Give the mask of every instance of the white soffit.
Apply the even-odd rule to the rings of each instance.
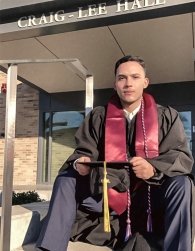
[[[189,14],[160,18],[133,23],[112,26],[110,27],[116,38],[126,54],[134,54],[143,56],[146,62],[151,83],[165,83],[183,81],[189,81],[194,80],[194,65],[192,59],[193,42],[192,33],[192,15],[190,12]]]
[[[33,64],[19,65],[18,70],[18,75],[45,90],[49,92],[67,91],[77,89],[85,89],[85,82],[66,67],[64,63],[58,63],[52,64],[48,63],[46,64]],[[31,39],[26,39],[6,42],[2,42],[0,48],[0,58],[3,59],[51,59],[56,57],[47,49],[34,38],[29,38]]]
[[[126,54],[142,55],[146,62],[151,83],[164,83],[186,81],[194,81],[194,73],[193,50],[192,13],[180,15],[160,18],[110,26],[83,30],[20,40],[5,42],[0,43],[0,59],[40,59],[63,58],[78,58],[82,63],[86,67],[94,74],[94,89],[113,88],[114,76],[113,69],[116,60]],[[62,92],[80,90],[85,90],[85,81],[71,71],[62,63],[54,64],[36,64],[19,66],[19,75],[30,82],[49,92]]]
[[[75,57],[80,59],[83,64],[94,74],[94,88],[97,89],[104,88],[113,87],[114,77],[114,62],[123,55],[115,40],[111,34],[108,27],[102,27],[100,28],[96,28],[78,31],[65,33],[54,35],[39,37],[38,40],[42,43],[58,57],[67,58],[71,57]]]

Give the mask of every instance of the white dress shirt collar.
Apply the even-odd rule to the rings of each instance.
[[[131,112],[126,111],[128,110],[123,109],[124,113],[125,116],[129,123],[131,122],[134,117],[138,112],[140,109],[141,105],[141,103],[138,107]]]

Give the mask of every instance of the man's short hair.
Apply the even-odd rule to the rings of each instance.
[[[146,75],[146,68],[144,60],[140,57],[138,56],[127,55],[123,57],[118,60],[115,65],[115,76],[117,71],[117,70],[119,66],[123,63],[125,63],[129,61],[131,61],[136,62],[140,64],[144,70],[144,71]]]

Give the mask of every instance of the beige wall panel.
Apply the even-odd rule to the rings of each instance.
[[[122,48],[126,54],[131,54],[141,55],[145,60],[148,66],[149,75],[152,83],[160,83],[184,81],[189,81],[194,80],[194,69],[192,57],[193,40],[192,29],[192,16],[190,12],[189,14],[167,17],[155,19],[120,25],[111,26],[111,29]]]

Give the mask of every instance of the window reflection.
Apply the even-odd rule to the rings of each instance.
[[[187,137],[188,143],[190,150],[192,150],[192,135],[191,120],[191,111],[182,111],[184,112],[179,112],[179,115],[183,124],[185,132]]]
[[[70,155],[74,151],[75,147],[75,143],[74,136],[78,128],[84,120],[85,112],[71,111],[65,111],[61,112],[44,113],[44,139],[43,150],[44,154],[43,159],[43,171],[42,175],[43,179],[43,182],[47,182],[52,183],[54,180],[59,170],[63,164]],[[185,111],[183,112],[179,112],[180,117],[183,123],[185,132],[187,136],[189,146],[191,150],[192,133],[191,128],[191,111]]]
[[[75,147],[75,143],[74,136],[78,128],[81,124],[84,118],[84,112],[70,111],[64,112],[57,112],[49,113],[49,117],[47,112],[45,115],[45,140],[44,149],[45,147],[44,154],[45,155],[44,162],[44,170],[43,172],[44,182],[53,182],[59,170],[63,164],[73,151]]]

